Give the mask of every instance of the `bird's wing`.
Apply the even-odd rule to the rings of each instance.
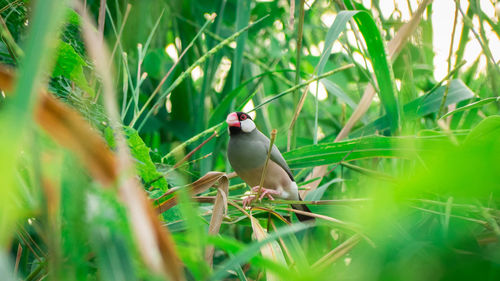
[[[279,165],[279,166],[285,170],[291,180],[294,181],[294,178],[292,173],[285,160],[282,155],[278,149],[274,144],[273,147],[271,151],[270,160],[274,162]]]
[[[282,169],[283,168],[291,180],[294,181],[294,178],[292,173],[285,160],[279,150],[274,144],[271,151],[270,160],[272,161],[279,165]],[[256,130],[254,138],[260,142],[264,147],[264,148],[266,152],[266,155],[269,148],[270,142],[269,138],[260,132],[261,131]]]

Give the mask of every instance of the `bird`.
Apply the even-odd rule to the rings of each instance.
[[[227,149],[227,157],[232,168],[241,179],[250,186],[252,190],[255,194],[261,189],[260,201],[265,197],[274,200],[274,196],[284,199],[297,201],[301,200],[296,182],[288,165],[279,150],[274,144],[272,147],[262,188],[259,187],[260,182],[264,168],[268,153],[270,142],[269,138],[257,129],[253,120],[247,113],[241,112],[232,112],[227,116],[226,121],[228,125],[229,137],[229,141]],[[292,208],[303,211],[310,212],[309,208],[304,204],[291,204]],[[297,218],[301,221],[315,220],[313,217],[297,213]],[[251,195],[243,200],[244,207],[256,199],[255,195]]]

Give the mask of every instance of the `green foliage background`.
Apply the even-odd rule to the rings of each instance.
[[[121,114],[120,119],[136,168],[135,173],[155,207],[169,199],[171,188],[180,188],[179,203],[159,216],[171,233],[188,280],[284,280],[496,280],[500,279],[499,208],[500,168],[499,65],[493,59],[500,51],[489,49],[485,28],[500,36],[499,19],[486,17],[479,0],[470,1],[458,14],[460,41],[450,56],[450,71],[444,81],[434,81],[432,4],[428,5],[416,29],[396,57],[389,57],[387,44],[404,24],[397,12],[383,18],[378,0],[373,0],[370,8],[354,1],[309,0],[302,19],[298,0],[293,11],[289,1],[260,2],[247,0],[177,1],[87,0],[88,13],[97,23],[102,2],[105,6],[102,36],[112,54],[114,85]],[[0,2],[1,29],[0,62],[17,70],[19,82],[12,97],[0,97],[0,228],[0,275],[3,280],[163,280],[164,276],[153,273],[141,256],[125,206],[115,189],[104,189],[85,169],[72,152],[60,146],[32,120],[37,88],[44,84],[58,98],[77,110],[115,150],[117,145],[103,105],[103,86],[84,40],[81,18],[68,1],[32,1],[4,0]],[[241,210],[230,205],[218,235],[207,235],[213,203],[198,203],[181,190],[210,171],[231,172],[226,156],[227,130],[223,121],[228,113],[242,109],[251,100],[255,106],[257,128],[267,134],[273,129],[278,129],[277,144],[292,169],[299,186],[305,189],[312,181],[307,177],[316,166],[327,165],[327,172],[317,187],[304,197],[313,213],[323,216],[312,225],[301,225],[287,209],[287,201],[263,201],[251,213],[270,234],[266,241],[256,241],[251,223]],[[334,140],[361,102],[361,98],[368,85],[374,86],[377,96],[344,141]],[[329,95],[323,101],[308,93],[293,130],[288,130],[303,92],[319,78]],[[462,62],[467,41],[481,40],[486,68],[481,70],[479,59],[466,68]],[[55,184],[61,203],[54,215],[42,186],[45,179]],[[241,197],[248,188],[237,177],[231,180],[229,201],[241,205]],[[271,260],[258,252],[265,243],[276,242],[283,259]],[[213,269],[203,256],[207,245],[214,245]],[[335,13],[335,21],[329,28],[322,23],[321,15]],[[347,30],[358,35],[355,44],[347,39]],[[300,56],[297,52],[299,29],[303,29]],[[341,52],[331,52],[335,41],[342,45]],[[166,51],[176,48],[178,63]],[[215,196],[216,190],[211,188],[200,196]],[[293,224],[285,224],[276,214],[290,218]],[[181,161],[190,151],[195,151],[185,163]],[[353,59],[355,55],[362,55],[364,64]],[[216,130],[217,136],[203,144]],[[478,30],[470,22],[479,21]]]

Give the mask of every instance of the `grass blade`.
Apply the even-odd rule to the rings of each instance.
[[[0,245],[4,246],[8,242],[15,228],[14,224],[20,211],[16,205],[17,191],[15,183],[15,171],[17,160],[21,146],[23,136],[33,113],[33,109],[36,103],[38,91],[44,75],[48,71],[55,45],[53,40],[58,37],[58,32],[66,7],[64,1],[38,1],[34,3],[33,16],[30,20],[30,30],[25,43],[24,56],[20,62],[19,76],[14,87],[14,96],[5,105],[0,114],[1,139],[0,152],[2,159],[0,163],[0,183],[4,188],[0,188],[0,206],[2,215],[0,222],[2,229],[9,230],[0,232]]]
[[[419,97],[403,106],[403,112],[407,121],[426,116],[438,112],[441,101],[447,86],[440,86],[426,95]],[[462,101],[473,98],[476,95],[460,80],[455,79],[450,81],[449,85],[448,94],[445,105],[447,106]],[[382,131],[388,129],[388,123],[386,120],[387,117],[385,115],[356,131],[352,132],[351,137],[359,137],[363,135],[371,134],[377,130]]]
[[[218,181],[219,185],[217,188],[217,194],[212,211],[212,215],[209,226],[208,233],[210,235],[214,235],[218,234],[224,217],[227,213],[227,198],[229,194],[228,187],[229,189],[229,182],[228,178],[224,175]],[[213,261],[214,247],[209,245],[205,251],[205,259],[207,263],[211,266],[213,265]]]
[[[161,89],[166,80],[176,67],[187,52],[194,44],[198,38],[208,27],[210,23],[212,23],[215,18],[215,15],[208,17],[205,23],[198,32],[188,45],[183,51],[179,57],[165,75],[151,94],[147,100],[139,111],[134,117],[129,126],[133,127],[140,117],[144,111],[151,102],[156,95]]]
[[[383,104],[387,114],[389,117],[391,132],[396,132],[399,128],[400,118],[399,107],[396,96],[394,82],[394,76],[392,72],[392,68],[389,63],[390,59],[386,54],[385,45],[379,30],[372,17],[367,11],[360,11],[353,16],[364,39],[372,62],[379,90],[380,99]],[[349,5],[346,0],[346,5],[352,9],[355,8]]]
[[[220,280],[224,279],[228,274],[228,270],[230,270],[236,266],[250,259],[258,253],[261,247],[277,239],[286,235],[298,232],[306,229],[312,227],[312,225],[302,224],[295,224],[293,225],[287,226],[276,231],[269,235],[264,239],[253,243],[247,248],[235,255],[234,257],[223,264],[214,273],[210,278],[211,281]]]
[[[144,261],[152,271],[172,280],[185,280],[184,272],[177,254],[175,245],[169,231],[162,226],[149,201],[144,195],[143,188],[135,176],[129,172],[133,167],[132,159],[121,127],[119,122],[120,118],[118,107],[116,103],[116,97],[112,81],[113,81],[110,66],[108,51],[103,44],[98,43],[98,38],[91,20],[86,13],[80,12],[83,20],[83,36],[85,40],[88,51],[95,64],[97,71],[102,78],[105,107],[110,120],[111,127],[115,134],[116,139],[119,173],[126,175],[120,182],[120,193],[128,210],[128,214],[139,250]],[[84,9],[78,4],[77,8],[81,11]]]
[[[390,60],[394,61],[410,36],[414,32],[418,25],[425,10],[432,0],[425,0],[420,5],[410,21],[402,26],[393,39],[388,44],[388,48]],[[376,91],[370,83],[365,90],[361,99],[356,108],[342,129],[336,137],[335,141],[339,141],[347,137],[356,123],[366,112],[369,109]],[[309,190],[313,190],[320,184],[321,180],[327,171],[327,166],[320,166],[314,168],[312,173],[308,177],[307,179],[320,178],[308,185]],[[305,191],[301,191],[301,196],[305,196],[307,194],[307,190]],[[351,3],[346,3],[349,1],[343,1],[352,8]]]
[[[291,168],[298,168],[313,167],[317,165],[326,165],[336,163],[342,161],[349,161],[367,158],[390,157],[406,157],[417,151],[425,150],[431,143],[440,142],[445,142],[447,138],[442,136],[434,137],[392,137],[370,136],[347,141],[305,146],[299,148],[282,154]],[[415,143],[408,146],[408,141],[415,141]]]
[[[232,64],[233,69],[232,74],[232,89],[235,89],[239,84],[242,71],[242,62],[246,39],[249,32],[245,31],[236,39],[236,47],[234,53]],[[251,9],[250,8],[250,0],[241,0],[237,2],[236,19],[236,31],[245,28],[249,22]]]
[[[206,53],[177,77],[177,78],[169,87],[169,88],[162,93],[146,115],[139,126],[138,131],[142,128],[149,117],[152,113],[154,107],[160,103],[162,99],[172,92],[172,90],[176,88],[184,79],[190,75],[194,68],[206,61],[210,57],[215,53],[224,47],[232,42],[242,34],[249,29],[254,26],[268,17],[269,16],[265,16],[237,32],[223,41],[218,44],[213,48]]]
[[[440,119],[443,119],[456,113],[476,108],[481,107],[484,105],[494,102],[496,102],[500,101],[500,97],[492,97],[490,98],[486,98],[469,104],[451,111],[440,117]]]

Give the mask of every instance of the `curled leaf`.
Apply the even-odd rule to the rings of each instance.
[[[218,179],[219,186],[217,190],[218,190],[214,204],[208,232],[209,235],[214,235],[218,234],[224,217],[227,213],[227,200],[229,184],[228,178],[224,175]],[[214,246],[208,246],[205,252],[205,259],[211,267],[213,263]]]
[[[261,254],[265,257],[284,265],[286,265],[286,262],[283,253],[281,249],[276,241],[271,241],[261,247]],[[262,227],[257,219],[251,215],[250,216],[251,224],[255,237],[258,241],[262,241],[266,239],[268,235],[266,231]],[[267,271],[267,280],[271,281],[276,280],[280,280],[279,277]]]
[[[216,184],[223,178],[227,179],[226,173],[221,172],[217,172],[211,171],[206,174],[202,177],[196,181],[187,186],[189,191],[192,196],[199,194],[205,191]],[[160,214],[166,211],[176,205],[177,201],[175,192],[178,188],[176,189],[171,189],[159,198],[158,199],[162,198],[173,193],[174,193],[174,197],[170,198],[157,207],[156,208],[156,212]]]

